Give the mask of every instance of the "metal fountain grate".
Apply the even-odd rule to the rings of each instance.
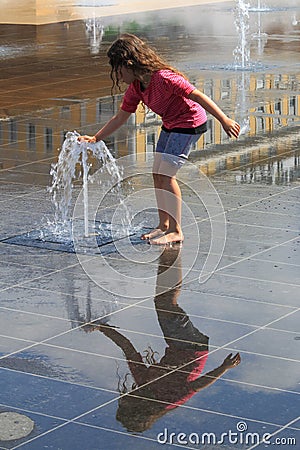
[[[39,248],[62,252],[73,253],[95,254],[96,253],[111,253],[117,251],[113,242],[128,239],[129,238],[133,246],[141,243],[140,236],[143,233],[149,230],[149,228],[140,228],[138,232],[118,233],[117,238],[111,231],[110,223],[101,223],[101,232],[97,233],[92,233],[90,237],[82,237],[75,245],[72,238],[65,239],[52,233],[48,229],[44,228],[37,229],[7,238],[1,240],[2,243]]]

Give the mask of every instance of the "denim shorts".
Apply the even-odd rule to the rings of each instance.
[[[161,130],[159,138],[157,144],[156,148],[156,152],[163,154],[162,159],[167,161],[180,167],[187,161],[189,155],[193,145],[198,141],[202,134],[189,134],[174,132],[168,132]]]

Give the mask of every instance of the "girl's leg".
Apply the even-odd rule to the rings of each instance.
[[[162,193],[162,187],[160,178],[159,173],[159,168],[162,161],[162,153],[155,153],[154,157],[153,170],[152,168],[153,173],[153,177],[155,193],[158,211],[159,221],[157,227],[148,233],[143,234],[140,238],[144,240],[147,239],[152,239],[156,237],[162,236],[169,228],[169,216],[166,211],[166,207]]]
[[[161,225],[168,223],[168,227],[165,231],[164,235],[160,236],[154,236],[150,237],[150,243],[155,245],[161,245],[173,242],[182,242],[184,238],[181,227],[181,210],[182,200],[181,191],[176,178],[177,167],[171,164],[166,161],[162,161],[159,168],[159,173],[154,174],[155,185],[157,186],[156,193],[157,202],[159,210],[160,220]]]
[[[153,168],[153,176],[159,219],[159,224],[155,229],[141,237],[143,239],[150,239],[151,244],[161,245],[176,242],[183,241],[183,234],[181,228],[181,191],[176,178],[176,174],[178,170],[178,166],[162,159],[162,154],[156,153]]]
[[[158,227],[140,238],[145,239],[150,239],[150,243],[158,245],[168,244],[174,242],[182,242],[184,238],[181,227],[181,203],[182,201],[180,188],[176,179],[176,174],[188,156],[192,144],[199,139],[200,135],[191,135],[172,133],[167,133],[162,130],[157,146],[153,167],[153,177],[159,217],[159,222]]]

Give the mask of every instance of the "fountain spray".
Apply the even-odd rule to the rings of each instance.
[[[249,11],[250,5],[247,1],[243,0],[237,0],[236,6],[234,11],[235,19],[234,23],[238,33],[239,39],[238,44],[234,51],[235,65],[235,69],[244,69],[248,66],[250,59],[250,51],[249,28]]]
[[[55,209],[55,214],[53,231],[56,235],[60,235],[70,227],[70,209],[72,197],[73,182],[76,178],[76,166],[81,163],[81,170],[83,185],[84,223],[84,236],[89,238],[88,188],[89,172],[91,165],[88,161],[88,154],[89,152],[100,161],[110,174],[112,186],[119,186],[122,178],[118,167],[115,160],[103,141],[95,143],[80,142],[77,137],[81,136],[76,131],[72,132],[68,132],[59,155],[57,163],[52,165],[50,173],[52,176],[52,184],[49,189]]]
[[[249,31],[250,27],[249,12],[250,4],[245,0],[237,0],[234,12],[235,19],[234,21],[238,36],[238,43],[233,53],[234,59],[234,66],[235,70],[240,70],[241,72],[237,79],[238,96],[237,100],[236,111],[237,112],[236,117],[241,126],[240,135],[245,134],[249,129],[249,117],[248,106],[246,96],[249,91],[250,79],[248,71],[250,64],[250,42]]]

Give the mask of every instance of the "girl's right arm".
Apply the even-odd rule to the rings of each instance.
[[[113,133],[125,123],[128,119],[131,114],[131,113],[125,111],[121,109],[119,109],[118,113],[111,118],[94,136],[87,136],[89,135],[80,136],[79,140],[88,142],[93,143],[97,142],[104,139]]]
[[[228,117],[218,106],[212,99],[200,91],[196,89],[186,97],[200,104],[204,109],[215,117],[221,124],[223,128],[229,137],[233,137],[238,138],[240,131],[240,125],[236,122]]]

